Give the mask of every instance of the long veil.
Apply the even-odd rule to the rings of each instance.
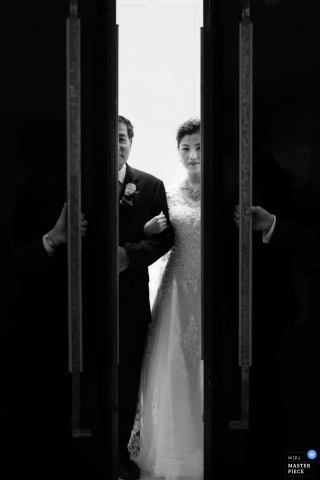
[[[172,183],[175,184],[179,185],[183,182],[182,181],[186,179],[186,170],[182,165],[180,161],[179,160],[178,165]]]
[[[159,259],[153,264],[149,268],[149,296],[151,309],[152,309],[161,278],[165,268],[169,255],[169,253]],[[176,170],[174,174],[167,184],[168,185],[175,184],[180,185],[186,177],[186,171],[179,160],[177,160],[177,165]]]

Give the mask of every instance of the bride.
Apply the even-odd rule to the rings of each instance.
[[[152,321],[149,328],[141,376],[137,412],[128,448],[132,460],[138,464],[142,472],[149,472],[153,478],[163,477],[167,480],[178,479],[203,479],[203,364],[200,351],[201,333],[201,228],[200,224],[201,180],[201,151],[200,120],[192,118],[178,128],[176,139],[181,163],[186,171],[186,179],[179,185],[172,185],[166,188],[171,225],[175,233],[175,243],[163,274],[152,311]],[[145,224],[144,233],[147,237],[163,230],[166,226],[165,217],[161,214]]]

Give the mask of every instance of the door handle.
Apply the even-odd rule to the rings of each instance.
[[[69,344],[68,367],[72,377],[71,387],[72,391],[72,413],[71,417],[72,431],[72,438],[87,437],[91,435],[90,430],[84,430],[80,428],[80,374],[83,370],[82,315],[82,276],[81,253],[81,123],[80,105],[81,97],[80,39],[80,20],[78,16],[78,0],[70,0],[70,17],[67,21],[67,42],[66,49],[67,63],[66,67],[67,73],[67,190],[68,212],[68,338]]]
[[[252,363],[252,221],[251,216],[245,215],[245,211],[252,205],[252,24],[250,20],[250,0],[242,0],[242,20],[239,31],[239,54],[240,58],[239,67],[239,159],[240,163],[239,174],[240,197],[239,202],[240,210],[239,233],[239,354],[238,363],[241,368],[241,420],[229,422],[229,429],[249,429],[249,370]]]

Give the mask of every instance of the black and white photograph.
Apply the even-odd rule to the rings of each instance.
[[[0,217],[0,327],[1,331],[0,474],[2,480],[88,480],[275,480],[290,477],[318,478],[320,474],[320,159],[320,3],[315,0],[63,0],[57,2],[15,0],[1,6]]]

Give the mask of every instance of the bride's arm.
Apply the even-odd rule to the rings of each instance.
[[[154,217],[144,225],[143,231],[144,237],[148,238],[153,235],[160,233],[167,228],[167,221],[165,216],[162,211],[160,214]]]
[[[139,185],[141,196],[139,199],[140,205],[145,204],[145,213],[149,213],[145,216],[144,222],[158,215],[161,210],[166,217],[168,227],[159,233],[147,238],[143,236],[143,222],[141,226],[141,240],[136,243],[128,242],[123,245],[126,250],[130,263],[130,269],[131,273],[141,271],[152,264],[168,252],[172,247],[174,243],[174,231],[170,225],[170,221],[166,193],[163,182],[160,180],[146,174],[145,182],[141,171],[141,184]],[[145,189],[145,198],[143,198],[143,189]]]

